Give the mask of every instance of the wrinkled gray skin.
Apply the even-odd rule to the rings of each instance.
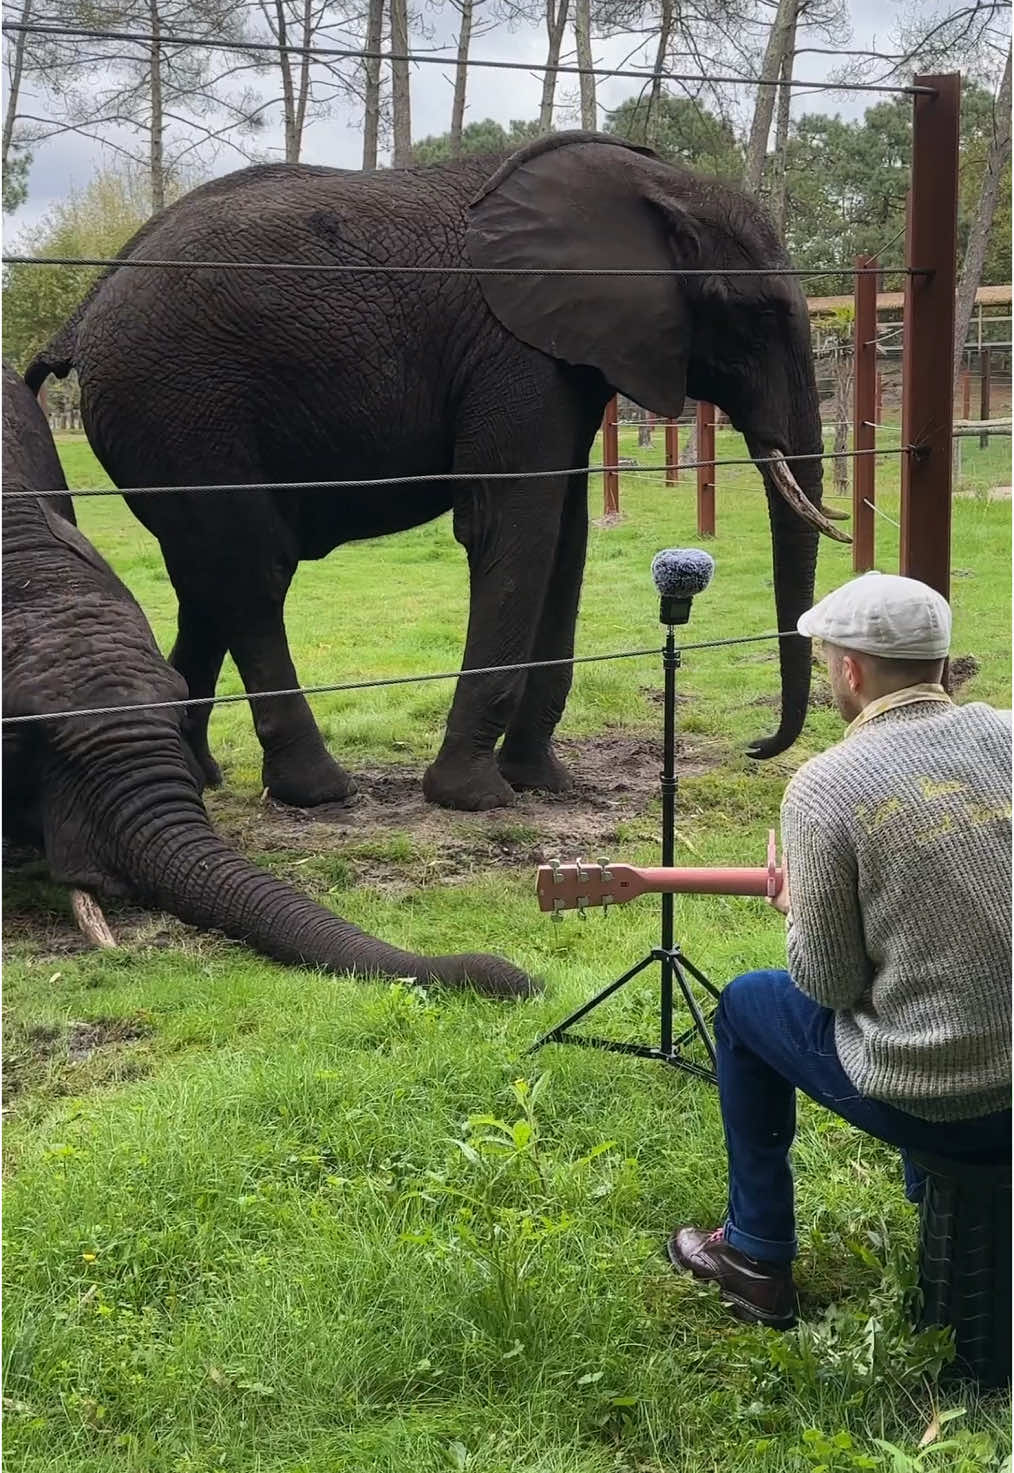
[[[468,551],[471,599],[464,665],[473,668],[571,655],[587,537],[587,477],[580,473],[525,480],[522,473],[584,466],[606,403],[616,389],[663,416],[680,413],[686,393],[721,406],[757,456],[818,454],[822,447],[806,303],[795,279],[770,277],[393,275],[112,267],[26,375],[31,388],[76,366],[86,433],[108,473],[119,486],[284,482],[429,475],[438,479],[375,489],[240,492],[126,498],[135,514],[159,539],[179,601],[178,637],[171,658],[194,696],[212,696],[226,650],[232,653],[248,691],[291,688],[300,684],[286,644],[282,606],[296,566],[345,542],[417,526],[452,508],[455,535]],[[123,258],[482,267],[644,268],[786,266],[789,262],[765,214],[741,192],[663,163],[647,152],[595,135],[563,133],[510,156],[367,174],[303,165],[253,167],[202,186],[147,224],[124,249]],[[566,789],[570,781],[551,744],[572,681],[566,668],[459,681],[441,750],[424,778],[427,797],[446,806],[478,810],[512,802],[514,788]],[[257,702],[252,711],[264,754],[263,781],[275,797],[303,806],[344,799],[354,784],[326,751],[305,700],[289,697]],[[791,629],[812,600],[818,534],[779,498],[766,471],[778,627]],[[793,743],[804,721],[810,676],[809,644],[795,637],[781,643],[782,714],[778,731],[752,753],[771,756]],[[221,781],[206,741],[208,707],[189,716],[189,735],[209,782]],[[821,504],[821,462],[799,461],[792,467],[808,501]],[[475,470],[507,473],[505,480],[449,483],[441,475]]]
[[[500,997],[527,997],[534,987],[526,975],[501,958],[488,955],[420,956],[376,940],[243,859],[214,834],[201,799],[198,767],[181,733],[181,708],[4,726],[5,838],[42,847],[54,879],[83,890],[115,895],[131,894],[198,926],[217,929],[280,961],[323,968],[331,972],[463,985]],[[62,487],[62,473],[45,417],[25,384],[5,364],[3,378],[3,716],[186,698],[185,681],[162,659],[140,607],[95,550],[59,510],[73,515],[70,502],[7,498],[10,491]]]

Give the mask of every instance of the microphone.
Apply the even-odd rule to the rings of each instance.
[[[652,561],[651,572],[655,586],[660,596],[660,623],[671,625],[688,623],[693,596],[707,589],[714,572],[715,564],[711,555],[703,550],[694,548],[670,548],[658,552]]]

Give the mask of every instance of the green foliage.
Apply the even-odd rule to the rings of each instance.
[[[29,173],[33,158],[31,151],[25,148],[18,148],[16,142],[11,151],[3,174],[2,187],[2,207],[4,215],[12,213],[22,205],[27,197]]]
[[[491,118],[466,124],[462,131],[461,150],[462,155],[494,154],[519,147],[526,141],[539,136],[540,132],[537,121],[512,120],[507,129]],[[444,134],[427,136],[414,144],[412,150],[412,163],[425,164],[445,161],[453,157],[450,132]]]
[[[74,193],[54,207],[36,227],[21,232],[12,246],[12,254],[107,258],[114,257],[149,216],[145,185],[139,172],[107,168],[97,171],[84,191]],[[102,268],[61,266],[43,267],[14,265],[3,268],[3,355],[21,370],[71,315]],[[174,199],[198,182],[195,178],[180,179],[170,197]]]
[[[640,144],[649,143],[662,158],[720,177],[737,180],[742,176],[744,161],[742,148],[730,124],[690,99],[663,92],[653,115],[649,117],[647,96],[629,98],[609,115],[604,131]]]
[[[879,255],[884,264],[900,261],[911,156],[911,104],[907,98],[897,98],[868,108],[862,119],[850,122],[823,114],[805,114],[792,123],[787,155],[787,245],[795,263],[803,268],[850,260],[861,251]],[[993,95],[973,81],[966,81],[962,93],[958,236],[959,254],[963,251],[975,214],[988,147],[993,105]],[[1008,162],[982,278],[984,283],[1005,283],[1011,280],[1010,230],[1011,174]],[[825,291],[851,291],[851,279],[828,279]]]

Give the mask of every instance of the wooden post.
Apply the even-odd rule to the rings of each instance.
[[[667,420],[665,426],[665,485],[677,484],[679,476],[679,449],[678,426],[677,421]]]
[[[906,231],[903,360],[902,443],[907,452],[901,456],[900,572],[924,581],[949,598],[952,471],[953,383],[948,365],[953,361],[956,277],[956,240],[960,75],[953,73],[914,77],[914,85],[934,89],[914,97],[911,180]]]
[[[603,502],[603,516],[616,516],[619,512],[619,473],[617,467],[619,456],[618,433],[618,399],[614,396],[606,406],[602,423]]]
[[[875,423],[879,423],[876,405],[879,375],[876,368],[877,304],[877,275],[857,273],[854,279],[854,357],[853,448],[854,452],[873,451],[876,441]],[[853,460],[852,559],[853,570],[858,573],[869,571],[875,564],[875,457],[871,454],[856,454]],[[861,272],[877,265],[876,257],[861,255],[856,257],[855,264]]]
[[[984,346],[980,353],[980,410],[979,415],[980,421],[988,421],[990,417],[991,379],[991,353],[989,347]],[[989,443],[989,431],[981,431],[979,439],[980,450],[987,448]]]
[[[697,412],[697,519],[699,536],[715,536],[715,405],[698,402]]]
[[[970,395],[971,387],[971,377],[969,369],[965,368],[962,372],[961,377],[962,405],[962,419],[966,421],[970,420],[970,407],[971,399]]]

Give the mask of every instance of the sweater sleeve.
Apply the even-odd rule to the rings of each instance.
[[[852,1008],[871,987],[874,971],[867,953],[858,895],[856,858],[847,836],[826,813],[818,815],[787,792],[782,811],[783,848],[788,862],[791,912],[787,930],[787,952],[789,971],[798,988],[824,1007],[839,1010]]]

